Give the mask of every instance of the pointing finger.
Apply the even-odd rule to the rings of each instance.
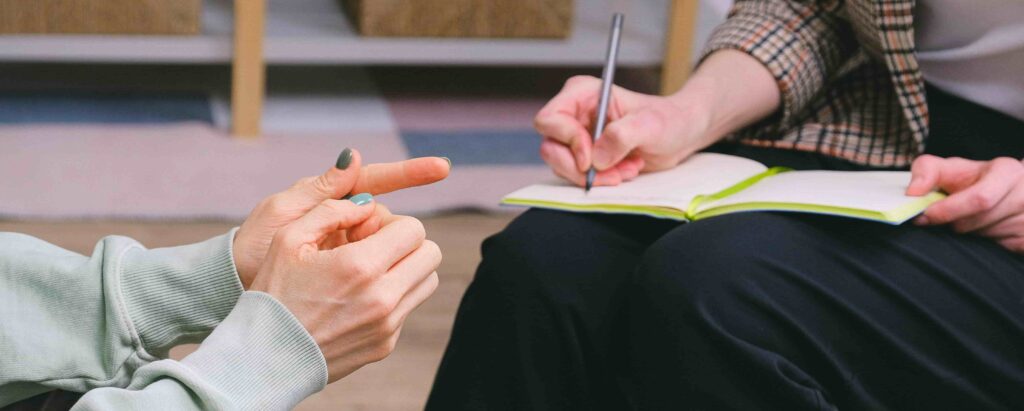
[[[398,162],[373,164],[362,168],[358,179],[348,192],[364,192],[377,195],[408,188],[430,184],[444,179],[450,174],[451,164],[449,160],[439,157],[422,157]]]

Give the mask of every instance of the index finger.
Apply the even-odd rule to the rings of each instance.
[[[592,136],[588,129],[591,125],[597,106],[600,80],[587,76],[575,76],[567,81],[564,87],[539,111],[534,120],[534,127],[543,136],[569,146],[575,160],[577,170],[586,171],[591,165],[590,155],[592,143]]]
[[[578,120],[564,113],[554,113],[543,118],[539,116],[535,121],[535,127],[543,137],[568,147],[571,153],[577,170],[582,172],[587,170],[591,164],[592,139],[591,135]]]
[[[430,184],[444,179],[449,175],[451,168],[450,160],[439,157],[424,157],[390,163],[369,164],[361,169],[359,177],[350,192],[359,193],[365,192],[377,195],[408,188]]]
[[[355,226],[373,215],[375,202],[371,198],[359,204],[349,200],[336,200],[330,199],[324,200],[306,214],[294,221],[277,233],[282,237],[281,241],[292,242],[299,244],[317,242],[331,234],[340,230]]]
[[[399,217],[392,214],[386,205],[377,203],[373,215],[364,222],[353,227],[347,231],[347,243],[359,241],[377,232],[382,227],[392,222]]]
[[[537,120],[553,114],[560,113],[573,117],[579,121],[592,118],[589,112],[595,110],[599,92],[600,80],[590,76],[575,76],[566,81],[565,86],[538,112]]]
[[[597,102],[600,89],[601,81],[593,77],[585,76],[576,76],[567,80],[564,87],[548,101],[534,119],[534,125],[539,132],[566,143],[580,130],[586,131],[594,120],[594,115],[597,110]]]
[[[348,244],[330,251],[344,259],[351,258],[369,259],[382,264],[382,269],[387,270],[422,245],[426,237],[425,229],[420,221],[410,217],[394,217],[376,232],[359,241]]]

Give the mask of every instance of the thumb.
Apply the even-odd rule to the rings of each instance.
[[[646,139],[647,129],[642,118],[643,114],[630,114],[609,124],[597,141],[594,145],[593,154],[593,166],[598,170],[604,170],[609,169],[629,155],[642,141]]]
[[[303,202],[306,207],[312,207],[316,204],[327,199],[338,199],[350,193],[360,176],[361,156],[357,150],[347,148],[342,151],[337,160],[335,166],[320,175],[299,180],[295,185],[288,190],[294,194],[298,200]]]
[[[911,167],[911,171],[912,177],[906,191],[906,195],[913,196],[919,196],[927,194],[936,188],[943,160],[938,157],[930,155],[923,155],[914,160]]]

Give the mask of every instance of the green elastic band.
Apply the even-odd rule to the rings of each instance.
[[[686,211],[686,216],[692,220],[696,215],[698,208],[704,203],[708,201],[716,201],[732,195],[749,187],[768,177],[785,172],[792,171],[792,169],[787,167],[772,167],[765,171],[754,176],[748,178],[736,184],[716,193],[708,195],[698,195],[692,199]]]

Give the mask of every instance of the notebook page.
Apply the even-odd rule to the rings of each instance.
[[[697,153],[673,169],[654,173],[644,174],[631,181],[612,187],[594,187],[587,195],[581,187],[561,181],[529,186],[509,194],[504,198],[531,201],[541,201],[577,205],[623,205],[668,207],[685,210],[694,196],[702,194],[714,193],[729,187],[745,179],[765,171],[767,167],[755,161],[739,157],[714,153]]]
[[[894,210],[919,198],[904,195],[912,173],[899,171],[891,172],[792,171],[771,176],[740,192],[719,200],[701,205],[699,212],[712,208],[738,204],[760,202],[802,204],[839,207],[881,212]]]

